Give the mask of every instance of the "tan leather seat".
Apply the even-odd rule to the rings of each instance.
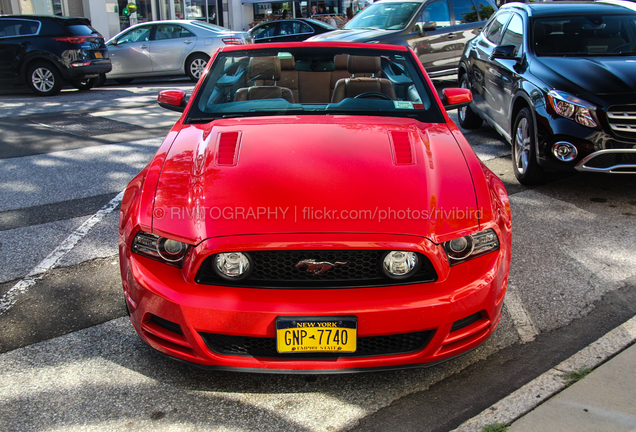
[[[352,76],[351,78],[344,78],[337,81],[333,93],[331,103],[338,103],[347,98],[352,98],[361,94],[371,92],[381,93],[386,95],[395,101],[396,95],[393,86],[389,80],[376,77],[381,68],[381,61],[379,57],[356,56],[349,55],[347,67]],[[368,74],[372,74],[371,77],[356,77],[355,74]]]
[[[248,81],[252,81],[255,85],[245,88],[239,89],[235,94],[234,101],[241,101],[252,100],[281,98],[291,103],[294,103],[294,97],[292,92],[288,87],[258,85],[259,82],[273,81],[274,84],[281,79],[281,64],[278,56],[270,56],[268,57],[255,57],[251,58],[248,65],[247,74]]]

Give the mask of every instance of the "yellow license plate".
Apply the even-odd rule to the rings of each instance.
[[[281,353],[326,352],[355,352],[357,345],[357,318],[350,316],[344,317],[278,317],[276,321],[276,328],[277,350]]]
[[[96,52],[94,53],[95,57],[95,58],[99,58],[99,59],[103,58],[102,53],[100,52]]]

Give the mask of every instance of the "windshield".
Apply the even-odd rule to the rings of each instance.
[[[360,29],[367,28],[391,30],[395,30],[405,28],[421,4],[421,2],[388,2],[384,3],[375,3],[370,5],[355,16],[350,22],[345,25],[344,29]]]
[[[537,19],[534,23],[533,29],[534,37],[534,48],[537,56],[589,56],[636,55],[636,14],[628,15],[607,15],[556,17]]]
[[[216,58],[196,96],[193,106],[189,111],[186,122],[205,122],[220,118],[256,116],[320,114],[333,115],[337,114],[400,117],[410,117],[429,122],[444,122],[441,113],[435,102],[433,94],[411,54],[406,51],[367,49],[347,49],[332,47],[311,47],[306,44],[301,48],[255,49],[221,52]]]

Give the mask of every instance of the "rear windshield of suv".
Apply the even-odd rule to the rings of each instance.
[[[97,30],[96,30],[90,26],[81,24],[83,25],[70,25],[66,26],[66,28],[72,35],[77,36],[87,36],[97,34],[99,34]]]

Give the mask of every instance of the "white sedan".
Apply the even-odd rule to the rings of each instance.
[[[126,29],[107,41],[109,56],[112,63],[112,70],[105,77],[121,83],[129,83],[133,78],[175,75],[187,75],[194,81],[198,80],[212,54],[220,47],[226,45],[239,45],[245,43],[245,33],[232,31],[203,21],[189,20],[177,20],[173,21],[158,21],[141,23]]]

